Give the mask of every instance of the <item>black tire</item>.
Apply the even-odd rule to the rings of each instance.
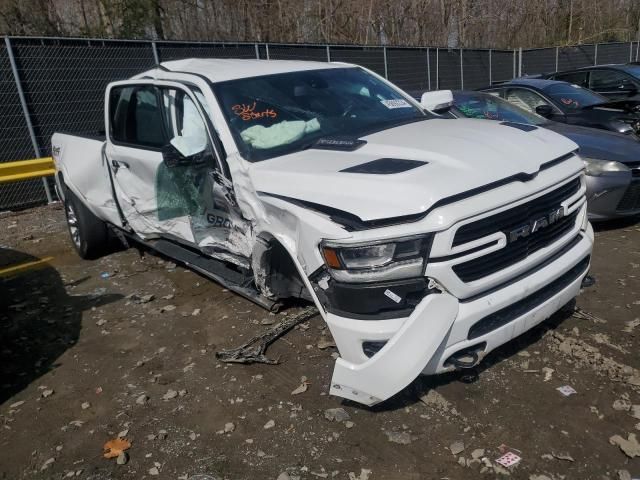
[[[72,244],[81,258],[86,259],[95,259],[109,253],[110,241],[110,237],[107,225],[90,211],[69,189],[66,189],[65,196],[65,211],[67,222]]]

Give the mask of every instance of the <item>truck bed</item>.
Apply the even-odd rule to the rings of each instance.
[[[65,194],[65,187],[72,191],[97,217],[116,225],[122,225],[113,199],[109,173],[102,157],[102,148],[104,144],[104,137],[87,135],[77,135],[65,133],[55,133],[52,138],[52,153],[56,168],[56,181],[60,195],[64,198]]]

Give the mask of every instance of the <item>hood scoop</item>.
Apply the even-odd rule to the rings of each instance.
[[[422,161],[391,158],[381,158],[372,161],[340,170],[340,172],[351,173],[358,173],[384,175],[400,173],[428,164],[428,162]]]

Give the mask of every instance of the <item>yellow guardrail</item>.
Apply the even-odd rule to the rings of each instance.
[[[0,163],[0,183],[5,183],[23,180],[38,178],[55,174],[55,169],[53,159],[49,157],[35,159],[11,162]]]
[[[37,260],[11,265],[5,268],[0,268],[0,278],[18,275],[22,274],[35,269],[47,267],[53,258],[54,257],[49,256]]]

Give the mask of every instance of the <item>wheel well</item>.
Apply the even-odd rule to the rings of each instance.
[[[257,285],[264,295],[273,298],[283,299],[288,298],[300,298],[311,301],[312,299],[291,256],[285,247],[275,238],[260,238],[259,241],[261,245],[259,258],[254,259],[254,275]]]

